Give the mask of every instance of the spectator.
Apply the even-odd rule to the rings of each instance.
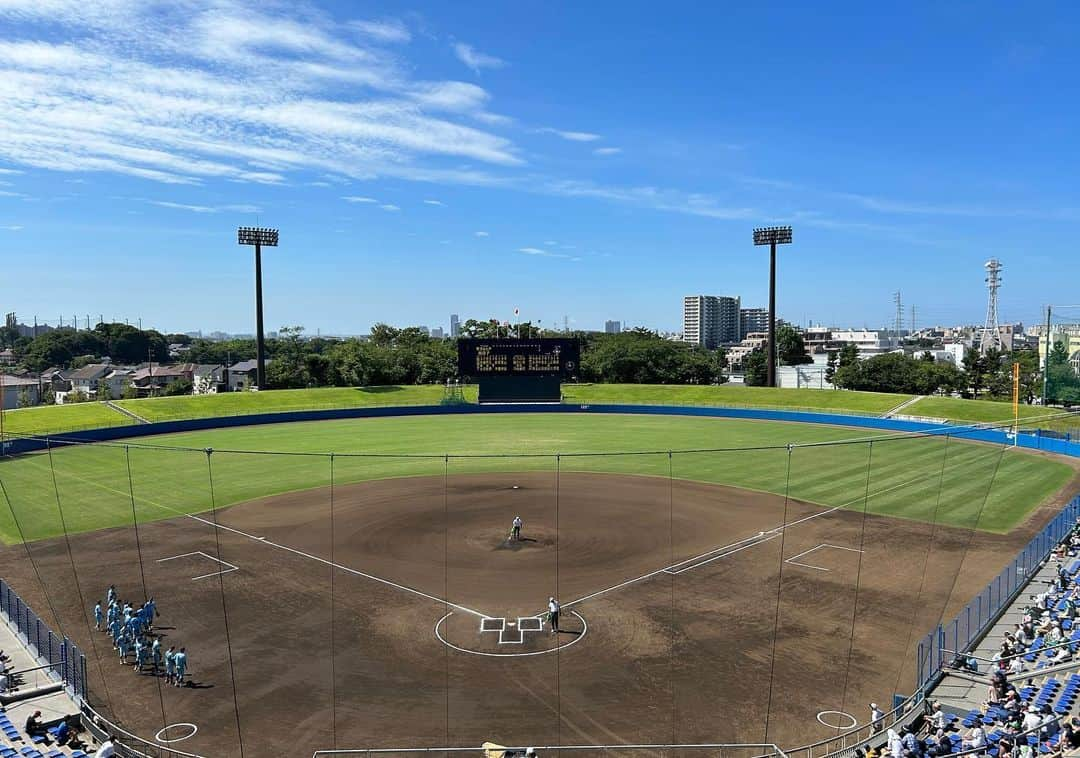
[[[65,718],[57,727],[54,733],[54,736],[58,745],[62,746],[66,744],[71,736],[71,731],[67,720]]]
[[[903,758],[903,744],[897,732],[890,728],[887,733],[887,749],[891,758]]]
[[[946,729],[948,722],[945,713],[941,710],[941,706],[939,702],[934,702],[932,706],[928,721],[929,721],[931,730],[935,731],[940,731]]]
[[[94,758],[114,758],[115,754],[115,744],[114,739],[110,734],[99,748],[94,755]]]
[[[28,717],[25,726],[25,731],[30,737],[39,736],[43,736],[47,734],[47,730],[41,721],[41,710],[36,710],[32,715]]]
[[[871,717],[871,722],[874,733],[878,733],[882,730],[884,723],[884,714],[878,707],[877,703],[870,703]]]
[[[980,750],[986,746],[986,735],[980,723],[976,723],[969,731],[966,737],[962,738],[962,750]]]

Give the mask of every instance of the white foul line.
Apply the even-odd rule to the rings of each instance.
[[[478,617],[484,617],[488,615],[472,609],[434,596],[411,587],[393,582],[328,560],[288,546],[276,543],[265,538],[256,536],[170,507],[145,498],[139,498],[144,502],[179,516],[183,516],[218,529],[234,533],[258,543],[270,546],[304,557],[357,576],[363,577],[462,611]],[[128,493],[62,470],[61,474],[114,493],[125,496],[130,495]]]

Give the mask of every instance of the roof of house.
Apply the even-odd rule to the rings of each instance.
[[[13,376],[5,373],[0,379],[0,383],[5,387],[37,386],[39,382],[38,379],[25,377]]]
[[[157,364],[150,366],[141,366],[131,374],[133,381],[141,381],[148,378],[161,378],[182,376],[186,376],[191,373],[193,364],[184,364],[168,365]]]
[[[251,360],[240,361],[229,368],[231,372],[245,373],[257,370],[257,359],[249,359]],[[268,359],[265,364],[269,365],[270,361]]]
[[[206,375],[224,369],[224,366],[220,364],[194,364],[193,373],[197,375]]]
[[[70,380],[96,380],[102,378],[114,368],[109,364],[90,364],[70,372],[66,377]]]

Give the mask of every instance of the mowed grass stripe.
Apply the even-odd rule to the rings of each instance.
[[[139,443],[199,448],[184,450],[92,445],[54,450],[56,489],[47,454],[37,454],[0,462],[0,478],[28,540],[59,535],[62,530],[56,500],[58,491],[68,531],[77,532],[132,524],[131,484],[135,499],[135,517],[142,522],[210,509],[210,471],[203,448],[211,446],[214,495],[217,507],[284,492],[329,485],[330,465],[328,456],[236,453],[228,449],[275,450],[295,452],[378,452],[392,457],[335,457],[336,484],[393,477],[454,475],[489,472],[550,471],[577,471],[673,477],[765,491],[831,506],[862,510],[870,446],[867,442],[819,447],[794,447],[790,454],[784,445],[868,438],[865,430],[787,423],[689,417],[517,414],[511,415],[365,419],[212,430],[142,439]],[[982,444],[933,437],[897,440],[874,434],[867,511],[923,521],[934,519],[943,457],[947,456],[939,523],[1006,532],[1071,479],[1073,467],[1044,456]],[[775,449],[668,455],[664,452],[638,455],[573,455],[586,452],[666,450],[742,446],[779,446]],[[0,503],[0,538],[9,543],[20,537],[7,504]],[[509,452],[544,453],[544,457],[452,457],[447,464],[442,455],[489,455]],[[988,497],[987,484],[1001,460]],[[408,458],[404,454],[428,454],[431,458]]]

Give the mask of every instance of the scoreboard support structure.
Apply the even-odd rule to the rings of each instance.
[[[580,350],[578,340],[561,338],[501,339],[462,339],[458,341],[459,376],[476,381],[479,386],[479,403],[557,403],[561,401],[561,380],[577,375]]]

